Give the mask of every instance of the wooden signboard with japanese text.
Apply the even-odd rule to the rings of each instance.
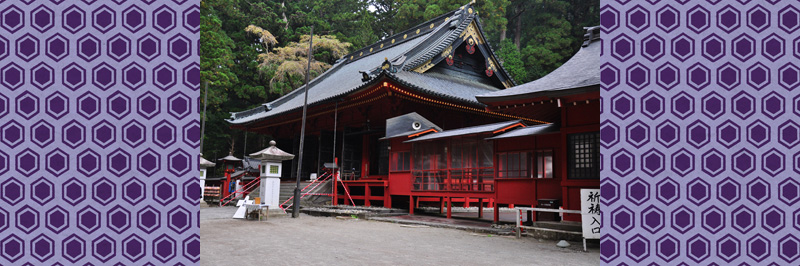
[[[600,237],[601,220],[600,213],[600,189],[581,189],[581,203],[582,225],[583,238],[588,239],[599,239]]]

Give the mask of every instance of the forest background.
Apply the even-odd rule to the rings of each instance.
[[[233,152],[236,157],[243,158],[245,145],[250,153],[266,147],[271,136],[249,134],[246,138],[244,132],[231,129],[226,121],[232,112],[246,110],[275,99],[303,85],[306,62],[304,51],[308,48],[310,26],[314,26],[314,65],[311,72],[312,79],[323,72],[344,55],[467,4],[467,0],[202,0],[200,43],[201,84],[209,83],[208,88],[205,133],[202,150],[204,157],[212,161]],[[517,83],[521,84],[540,78],[558,67],[579,49],[585,27],[599,25],[599,0],[477,0],[474,6],[478,13],[489,43]],[[199,105],[202,112],[203,96]]]

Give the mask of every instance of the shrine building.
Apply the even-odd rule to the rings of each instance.
[[[579,188],[599,188],[599,76],[600,36],[598,27],[588,28],[583,46],[568,62],[543,78],[518,86],[506,71],[486,41],[478,15],[470,4],[353,52],[340,59],[328,70],[311,81],[308,88],[308,107],[303,163],[299,167],[296,160],[284,161],[282,177],[295,181],[298,166],[303,180],[321,172],[324,165],[336,161],[342,182],[334,187],[333,203],[408,208],[411,213],[418,204],[440,206],[444,201],[466,206],[493,207],[520,205],[538,206],[540,198],[568,209],[578,209]],[[280,149],[298,155],[304,93],[301,87],[280,98],[252,109],[231,114],[231,128],[272,136]],[[581,217],[565,215],[564,219],[576,221]],[[349,199],[344,199],[343,190],[349,191]]]

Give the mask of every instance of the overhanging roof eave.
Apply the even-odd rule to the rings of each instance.
[[[562,89],[557,89],[517,94],[513,95],[493,96],[483,96],[479,95],[475,98],[480,102],[489,105],[493,103],[532,99],[540,97],[548,97],[552,98],[568,96],[599,91],[600,89],[599,84],[593,85],[583,87]]]

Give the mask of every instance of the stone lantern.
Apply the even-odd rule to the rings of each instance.
[[[200,202],[202,203],[203,201],[203,197],[204,193],[205,183],[207,176],[207,168],[210,168],[215,166],[216,164],[207,160],[201,156],[203,155],[201,153],[200,155],[200,160],[199,164],[200,174],[199,181],[200,179],[201,197]]]
[[[255,153],[250,154],[250,158],[261,159],[260,186],[260,193],[263,203],[261,204],[267,204],[270,206],[270,210],[279,210],[280,184],[280,180],[282,169],[282,161],[293,159],[295,155],[287,153],[276,147],[276,143],[274,140],[269,142],[270,147]]]

